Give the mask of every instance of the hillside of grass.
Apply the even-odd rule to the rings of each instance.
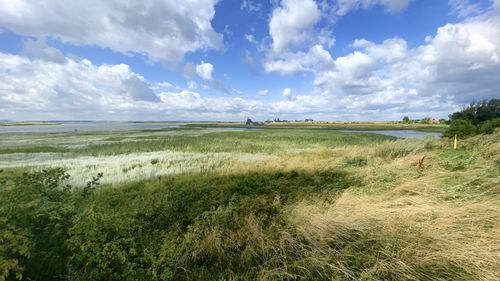
[[[7,170],[0,174],[0,280],[54,280],[58,279],[87,280],[500,280],[500,132],[459,141],[459,149],[454,150],[449,139],[380,139],[359,135],[332,135],[334,141],[320,133],[299,133],[286,137],[282,131],[265,132],[218,132],[158,145],[158,149],[169,147],[184,153],[257,153],[269,155],[252,161],[234,162],[225,168],[176,173],[128,183],[99,185],[99,176],[82,187],[66,186],[68,179],[62,170],[37,171]],[[126,143],[117,143],[76,147],[74,153],[94,157],[149,150],[131,147]],[[255,145],[248,148],[239,148],[249,144]]]

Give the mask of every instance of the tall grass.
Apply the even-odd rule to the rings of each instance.
[[[364,145],[374,143],[379,143],[386,140],[395,138],[387,136],[372,134],[353,134],[319,130],[258,130],[254,131],[234,132],[217,132],[194,136],[167,136],[163,138],[155,140],[147,140],[139,142],[122,142],[99,145],[93,145],[75,150],[74,153],[80,155],[112,155],[136,152],[145,152],[169,150],[188,152],[231,152],[254,153],[260,152],[265,153],[283,153],[291,150],[304,149],[313,149],[321,147],[329,147],[351,145]]]
[[[83,164],[112,169],[109,174],[120,173],[177,171],[153,179],[102,186],[89,196],[72,199],[71,218],[64,220],[69,227],[59,234],[64,238],[63,264],[67,266],[62,274],[69,274],[72,280],[365,280],[500,280],[500,254],[500,131],[488,136],[479,136],[460,142],[460,149],[454,150],[446,140],[421,139],[388,141],[383,137],[298,131],[296,136],[284,130],[203,134],[196,136],[180,136],[176,141],[171,135],[145,142],[150,148],[120,140],[110,144],[82,147],[74,150],[75,159],[58,159],[66,165],[80,171]],[[0,226],[13,224],[22,236],[30,226],[6,220],[4,215],[17,206],[23,206],[22,196],[10,196],[18,201],[4,200],[0,206]],[[49,204],[50,219],[59,221],[58,211],[69,209]],[[43,200],[27,200],[26,207],[33,212],[33,206],[47,210]],[[1,190],[6,194],[20,189],[11,186]],[[0,244],[0,257],[11,249]],[[17,259],[21,267],[25,260]]]

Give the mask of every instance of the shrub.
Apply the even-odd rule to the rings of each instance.
[[[447,137],[453,137],[456,135],[459,137],[465,137],[475,135],[477,132],[477,128],[470,121],[466,120],[459,119],[457,120],[453,120],[451,123],[450,127],[445,131],[444,136]]]
[[[53,280],[58,276],[64,276],[67,272],[66,264],[69,253],[68,249],[64,243],[68,237],[68,231],[71,226],[74,215],[78,213],[77,208],[88,196],[98,184],[99,175],[89,182],[84,189],[73,192],[71,186],[63,184],[70,177],[60,168],[18,175],[8,175],[0,178],[0,280],[9,280],[22,279]]]
[[[485,122],[479,127],[479,132],[483,134],[492,134],[498,126],[499,128],[500,126],[500,117],[498,117],[493,119],[492,119]]]

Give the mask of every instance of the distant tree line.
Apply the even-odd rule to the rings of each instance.
[[[418,124],[416,123],[425,124],[446,124],[447,122],[447,120],[443,119],[436,120],[436,119],[430,117],[426,117],[421,119],[415,119],[413,120],[408,117],[409,116],[404,116],[402,120],[402,123],[405,124]]]
[[[465,137],[480,134],[490,134],[494,132],[496,128],[500,126],[500,99],[494,98],[490,100],[483,100],[478,102],[474,101],[468,105],[464,107],[461,111],[455,112],[449,115],[450,122],[450,126],[445,133],[445,136],[452,137],[456,135],[460,137]]]

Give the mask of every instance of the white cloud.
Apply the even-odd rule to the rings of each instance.
[[[382,60],[386,62],[390,62],[399,60],[405,58],[407,55],[407,44],[405,40],[398,38],[394,38],[385,40],[382,44],[376,44],[372,42],[362,39],[355,40],[352,45],[355,49],[356,48],[364,49],[369,56],[375,59]]]
[[[40,59],[31,59],[21,56],[0,53],[0,103],[2,107],[21,115],[27,115],[38,114],[42,116],[46,114],[66,114],[74,116],[85,115],[88,111],[109,116],[116,110],[121,111],[127,111],[127,109],[146,102],[153,104],[160,100],[150,88],[148,82],[140,75],[131,71],[129,66],[121,64],[96,66],[87,60],[78,61],[66,58],[65,62],[61,64]]]
[[[44,0],[35,1],[23,0],[0,0],[0,25],[19,34],[40,37],[49,37],[56,38],[64,42],[79,45],[95,45],[122,53],[133,53],[147,56],[150,60],[171,63],[179,62],[186,53],[209,48],[219,48],[222,44],[222,35],[215,32],[210,24],[214,16],[216,0],[175,1],[171,0],[163,1],[159,0],[138,2],[89,0],[84,1]]]
[[[243,0],[240,6],[240,9],[246,11],[250,13],[257,12],[259,12],[262,8],[262,4],[258,2],[255,3],[254,1],[250,0]]]
[[[172,84],[166,81],[162,81],[164,82],[159,82],[154,84],[151,88],[155,90],[164,89],[169,89],[174,88],[176,87]]]
[[[31,58],[40,58],[45,60],[54,62],[58,63],[62,63],[66,60],[62,52],[55,48],[51,47],[47,45],[45,40],[41,39],[36,40],[28,39],[23,42],[21,54]]]
[[[258,44],[258,43],[255,38],[252,34],[245,34],[244,36],[245,40],[246,40],[250,43],[254,44]]]
[[[493,7],[498,13],[500,10],[500,0],[493,0]]]
[[[257,93],[258,96],[267,96],[269,94],[269,90],[267,89],[262,89],[264,90],[259,90]]]
[[[500,19],[496,16],[488,18],[473,18],[464,23],[448,24],[438,29],[436,35],[427,39],[428,43],[413,49],[408,49],[405,41],[401,39],[390,39],[378,44],[361,39],[355,41],[352,45],[356,50],[349,54],[335,59],[335,67],[326,71],[316,71],[315,85],[322,92],[351,101],[356,108],[377,108],[392,107],[396,110],[415,111],[436,108],[436,110],[453,110],[457,105],[467,103],[474,99],[497,97],[500,90],[500,84],[497,77],[500,72]]]
[[[396,13],[401,11],[407,8],[408,6],[413,0],[339,0],[334,3],[332,7],[335,14],[339,16],[343,16],[354,10],[363,9],[368,9],[374,6],[379,5],[383,6],[385,9],[391,13]]]
[[[212,75],[213,69],[214,69],[212,64],[210,63],[202,61],[200,64],[196,65],[196,72],[199,77],[206,81],[209,81],[213,79]]]
[[[323,29],[321,29],[317,37],[318,41],[318,43],[327,48],[332,48],[335,44],[335,38],[332,33],[332,31],[325,28]]]
[[[306,53],[302,52],[291,53],[287,52],[281,54],[278,58],[270,59],[264,62],[264,67],[267,72],[276,72],[281,74],[288,75],[304,71],[314,72],[321,69],[327,68],[333,64],[332,56],[320,45],[315,45],[309,49]]]
[[[0,53],[0,117],[11,119],[89,119],[126,120],[169,119],[174,120],[182,119],[197,120],[239,118],[243,118],[251,114],[266,112],[266,105],[261,102],[234,97],[217,97],[211,98],[203,97],[198,93],[187,90],[162,92],[157,95],[153,93],[152,89],[158,87],[170,87],[170,83],[162,82],[155,84],[151,84],[140,75],[132,71],[128,65],[121,64],[113,65],[95,65],[87,59],[79,60],[66,58],[64,63],[58,63],[40,59],[33,59],[23,56]]]
[[[479,3],[473,3],[472,4],[470,0],[449,0],[449,4],[453,12],[457,14],[458,16],[462,17],[466,17],[474,15],[477,15],[483,12],[483,11]]]
[[[269,56],[264,66],[266,71],[287,74],[306,72],[314,76],[314,89],[304,94],[297,94],[289,88],[283,89],[281,100],[273,101],[230,96],[216,97],[210,95],[210,91],[221,85],[212,77],[213,65],[203,62],[198,65],[186,65],[185,70],[190,89],[179,89],[166,83],[151,83],[127,65],[96,65],[89,61],[65,57],[58,60],[58,50],[47,46],[41,41],[26,41],[24,55],[0,54],[0,119],[13,119],[13,116],[26,119],[182,119],[187,120],[244,119],[249,116],[266,119],[275,116],[288,119],[305,118],[347,120],[372,119],[376,120],[399,119],[405,114],[415,118],[427,116],[443,117],[474,99],[497,97],[500,90],[498,75],[500,71],[500,20],[497,11],[479,16],[467,18],[463,23],[448,24],[441,27],[420,46],[412,48],[402,38],[391,38],[378,43],[363,39],[356,40],[350,45],[351,53],[338,57],[332,57],[323,44],[317,43],[307,50],[295,52],[284,51],[278,56]],[[196,83],[192,81],[198,74],[202,79],[200,88],[207,88],[208,94],[194,92]],[[165,88],[156,95],[152,90],[161,86]],[[270,93],[266,90],[259,91],[257,95]]]
[[[194,81],[188,81],[187,86],[189,90],[196,90],[198,88],[198,84]]]
[[[355,40],[350,46],[355,49],[350,53],[333,59],[330,54],[318,44],[306,52],[288,53],[277,59],[269,59],[264,64],[266,71],[287,74],[306,71],[314,75],[315,91],[309,95],[295,96],[294,100],[282,101],[277,107],[281,110],[296,110],[301,113],[306,108],[313,113],[329,107],[341,116],[363,112],[367,118],[389,118],[403,112],[410,113],[415,116],[422,117],[426,114],[433,114],[442,117],[474,99],[497,97],[500,90],[500,84],[497,77],[500,72],[500,19],[497,13],[491,13],[479,17],[469,18],[462,23],[448,24],[439,28],[434,36],[429,36],[425,44],[418,47],[409,49],[405,40],[398,38],[388,39],[379,44],[363,39]],[[322,106],[316,106],[311,100],[323,100]]]
[[[290,88],[285,88],[283,91],[283,97],[287,98],[288,100],[292,100],[294,99],[294,95],[293,97],[292,92]]]
[[[320,19],[321,13],[315,1],[313,0],[282,0],[281,5],[275,8],[272,13],[269,25],[269,31],[273,41],[272,47],[275,52],[279,52],[285,49],[290,45],[297,45],[303,43],[311,38],[311,31],[313,27]]]

